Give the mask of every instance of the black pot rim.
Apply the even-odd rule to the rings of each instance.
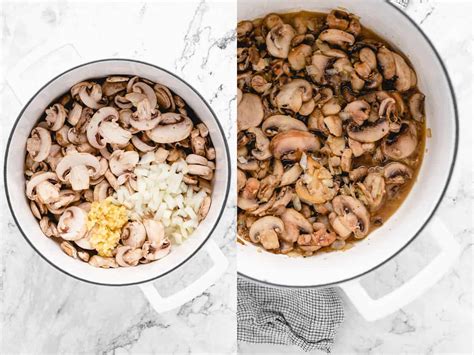
[[[446,192],[451,180],[457,157],[459,141],[459,121],[457,104],[455,94],[451,80],[445,65],[438,52],[429,38],[417,24],[402,10],[397,6],[387,0],[385,1],[387,3],[408,19],[419,32],[429,45],[439,62],[441,66],[448,83],[450,93],[454,108],[455,130],[455,145],[448,176],[441,194],[433,208],[427,219],[409,241],[391,256],[377,265],[357,275],[338,281],[323,284],[313,285],[284,285],[261,280],[249,276],[239,271],[238,270],[238,275],[263,285],[280,288],[302,289],[309,288],[321,288],[335,286],[361,277],[377,269],[391,260],[404,250],[408,246],[413,242],[424,229],[431,220],[438,208]]]
[[[47,262],[56,269],[69,276],[76,279],[87,283],[104,286],[118,287],[136,285],[154,281],[176,270],[190,260],[208,241],[220,221],[227,202],[230,189],[231,173],[231,168],[230,153],[224,130],[215,113],[209,104],[197,90],[186,81],[170,71],[159,66],[139,60],[123,58],[105,58],[84,63],[73,67],[59,74],[50,80],[39,89],[28,101],[24,106],[17,117],[8,137],[4,162],[4,181],[6,197],[8,205],[14,220],[21,234],[32,248]],[[165,273],[146,280],[136,282],[119,284],[110,284],[97,282],[81,278],[66,271],[43,255],[33,244],[22,229],[11,204],[7,181],[7,161],[12,137],[23,114],[34,98],[46,87],[54,81],[60,78],[64,75],[76,69],[89,65],[101,62],[108,62],[110,61],[119,61],[135,63],[146,65],[162,71],[170,75],[190,88],[208,108],[212,116],[216,122],[224,142],[224,147],[226,154],[228,167],[227,172],[229,177],[224,194],[223,204],[216,221],[203,241],[186,259]]]

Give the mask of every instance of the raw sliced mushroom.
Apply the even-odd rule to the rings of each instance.
[[[42,127],[35,127],[32,131],[27,141],[27,150],[30,155],[35,162],[40,162],[46,159],[49,155],[52,143],[51,136],[49,131]]]
[[[71,206],[66,209],[63,213],[59,219],[57,227],[58,232],[58,236],[65,240],[76,241],[84,237],[84,236],[87,231],[87,214],[84,210],[80,208],[75,206]]]
[[[70,153],[60,160],[56,168],[56,173],[59,179],[63,182],[69,182],[74,191],[85,190],[89,188],[90,177],[96,175],[100,170],[100,162],[96,157],[88,153]]]
[[[179,114],[171,113],[166,113],[161,116],[160,124],[153,129],[147,132],[147,136],[153,141],[157,143],[168,144],[177,142],[186,139],[190,134],[193,128],[193,123],[190,118]]]

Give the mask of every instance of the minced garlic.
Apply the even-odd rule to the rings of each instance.
[[[99,255],[102,256],[109,257],[113,255],[113,249],[117,246],[120,239],[121,229],[128,220],[127,215],[127,211],[125,207],[116,205],[109,199],[105,199],[105,200],[93,202],[90,210],[88,214],[87,227],[91,231],[89,240],[92,246],[97,250]]]

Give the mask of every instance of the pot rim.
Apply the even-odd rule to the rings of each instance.
[[[6,198],[10,211],[18,229],[29,245],[47,262],[56,269],[73,278],[88,283],[103,286],[119,287],[143,284],[149,282],[154,281],[176,270],[190,260],[208,241],[220,221],[227,202],[230,189],[231,173],[231,167],[230,152],[223,128],[215,113],[209,104],[199,92],[191,85],[186,81],[172,72],[157,65],[135,59],[119,58],[104,58],[80,64],[73,67],[55,76],[42,86],[28,101],[22,108],[11,129],[7,142],[4,159],[4,165],[3,169],[4,177],[4,182]],[[190,88],[206,106],[210,112],[212,117],[216,122],[224,142],[224,147],[227,163],[227,173],[229,177],[224,194],[224,199],[220,211],[214,224],[201,244],[184,260],[168,271],[158,276],[146,280],[128,283],[118,284],[110,284],[93,281],[79,277],[66,271],[43,255],[33,244],[24,232],[15,214],[11,203],[7,180],[7,164],[10,148],[11,141],[16,128],[22,117],[24,112],[36,96],[37,96],[50,84],[64,75],[79,68],[89,65],[102,62],[108,62],[110,61],[118,61],[136,63],[146,65],[167,73]]]
[[[302,286],[298,285],[279,284],[261,280],[249,276],[237,270],[238,275],[257,283],[267,286],[279,288],[301,289],[312,288],[322,288],[336,285],[354,280],[363,276],[377,269],[391,260],[395,257],[414,241],[416,237],[420,234],[432,219],[445,195],[451,180],[457,158],[459,139],[459,117],[455,92],[449,75],[445,65],[434,45],[428,37],[415,21],[396,5],[389,1],[385,0],[385,2],[408,19],[413,26],[422,36],[431,48],[440,64],[445,77],[447,81],[454,110],[455,129],[454,146],[453,157],[452,155],[448,176],[441,194],[438,200],[426,220],[415,234],[409,239],[407,243],[398,250],[392,255],[377,265],[357,275],[341,280],[323,284]]]

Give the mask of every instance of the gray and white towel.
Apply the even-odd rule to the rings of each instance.
[[[344,319],[344,312],[341,300],[333,288],[315,289],[282,289],[263,286],[239,277],[238,282],[237,333],[239,341],[255,343],[267,343],[287,345],[297,345],[305,351],[318,349],[329,352],[333,344],[337,329]]]

